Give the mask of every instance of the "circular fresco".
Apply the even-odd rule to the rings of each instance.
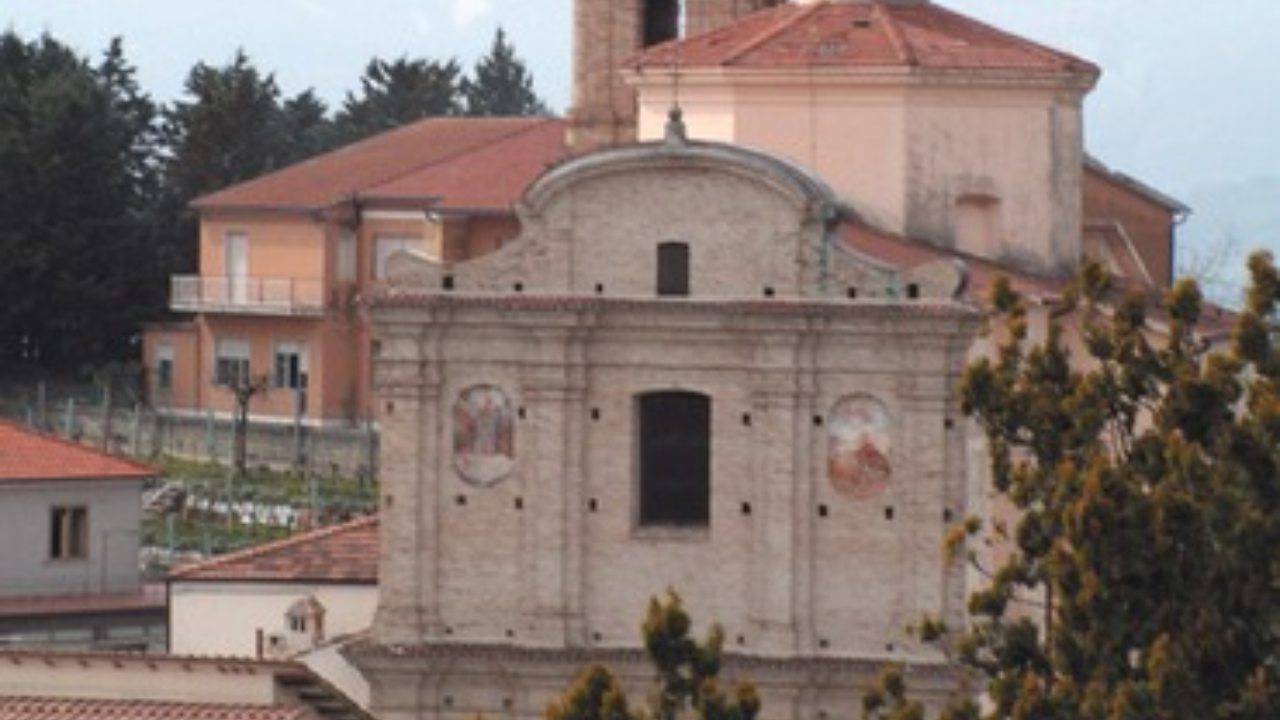
[[[843,400],[834,407],[828,423],[828,464],[830,483],[840,494],[855,499],[868,499],[883,493],[888,486],[892,473],[890,458],[890,424],[888,411],[882,403],[871,398],[861,397]]]
[[[455,467],[462,478],[478,485],[492,485],[507,477],[514,467],[514,414],[511,403],[501,388],[487,385],[469,387],[460,394],[453,407],[453,450]]]

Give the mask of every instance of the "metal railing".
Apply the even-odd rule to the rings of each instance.
[[[322,281],[315,279],[174,275],[171,279],[171,309],[183,312],[222,312],[273,315],[318,315],[324,313],[325,301]]]

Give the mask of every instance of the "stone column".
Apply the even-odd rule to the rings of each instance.
[[[753,403],[757,427],[753,467],[754,497],[758,506],[753,526],[750,613],[755,638],[751,645],[765,652],[789,654],[797,650],[796,624],[797,608],[795,595],[798,569],[796,521],[800,499],[799,479],[808,476],[808,453],[797,449],[808,444],[808,430],[803,423],[802,409],[812,400],[802,401],[795,368],[796,348],[792,339],[771,344],[761,349],[761,357],[770,368],[757,372],[754,382]]]
[[[584,372],[580,366],[583,339],[574,331],[557,333],[559,361],[530,365],[521,380],[521,400],[525,416],[520,428],[525,437],[520,447],[520,465],[529,504],[524,534],[525,609],[529,627],[526,637],[531,644],[560,648],[583,640],[582,551],[583,418],[585,411]]]
[[[948,431],[944,422],[952,401],[949,395],[951,386],[945,373],[945,342],[919,339],[910,344],[911,365],[897,383],[902,446],[898,453],[907,472],[897,498],[896,518],[902,567],[899,601],[894,619],[894,634],[901,641],[901,628],[923,615],[935,616],[943,611],[947,571],[942,562],[942,543],[945,531],[944,513],[947,508],[948,464]]]
[[[424,380],[421,363],[421,339],[409,326],[378,327],[381,351],[375,361],[376,414],[381,429],[380,448],[380,509],[379,602],[373,625],[373,636],[382,645],[415,644],[423,640],[423,605],[421,593],[421,559],[423,552],[418,524],[421,513],[422,487],[419,475],[422,456],[420,428],[423,416]]]

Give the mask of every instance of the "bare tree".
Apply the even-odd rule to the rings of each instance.
[[[267,393],[269,386],[269,378],[265,375],[254,377],[237,375],[229,385],[235,402],[234,421],[234,450],[233,463],[236,478],[241,478],[247,473],[247,436],[249,411],[252,400],[255,396]]]

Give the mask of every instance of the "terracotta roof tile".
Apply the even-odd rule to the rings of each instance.
[[[431,207],[441,210],[475,210],[508,211],[523,192],[542,172],[567,154],[564,123],[557,120],[548,120],[474,150],[418,169],[399,177],[361,191],[359,198],[372,201],[439,200]]]
[[[971,301],[981,302],[986,299],[987,292],[998,277],[1007,275],[1015,289],[1024,294],[1039,296],[1056,296],[1063,291],[1067,283],[1067,279],[1031,274],[996,261],[971,255],[881,230],[858,220],[845,220],[839,230],[840,239],[847,247],[881,261],[905,269],[947,258],[959,259],[964,262],[968,276],[965,297]]]
[[[0,720],[306,720],[320,716],[305,707],[268,706],[262,705],[95,699],[32,697],[0,697]]]
[[[825,1],[805,5],[785,4],[749,15],[731,25],[689,38],[658,45],[633,58],[630,64],[638,69],[671,67],[677,60],[682,67],[795,68],[853,66],[897,66],[936,69],[1010,70],[1040,73],[1097,75],[1097,66],[1079,58],[1023,39],[929,2],[903,3]]]
[[[563,126],[560,120],[544,118],[429,118],[367,139],[196,199],[192,204],[198,209],[258,209],[315,211],[352,199],[370,188],[421,173],[432,165],[445,164],[515,137],[527,135],[531,130]],[[455,192],[467,193],[470,177],[463,177],[460,184],[443,187],[444,192],[433,193],[447,196]],[[542,134],[532,133],[534,140],[543,141]]]
[[[33,480],[140,479],[156,476],[159,472],[151,467],[89,448],[70,441],[34,431],[12,422],[0,420],[0,482]]]
[[[363,584],[376,583],[379,557],[378,520],[376,516],[368,516],[342,524],[294,535],[288,538],[175,569],[168,577],[176,581],[247,581],[352,583]]]

